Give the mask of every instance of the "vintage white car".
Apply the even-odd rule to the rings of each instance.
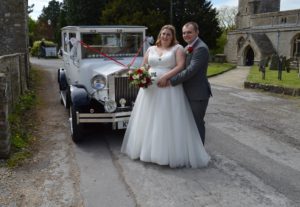
[[[126,128],[138,91],[138,89],[129,85],[128,76],[127,74],[129,69],[138,68],[142,63],[142,59],[151,39],[146,37],[146,27],[142,26],[67,26],[62,29],[62,56],[64,63],[64,68],[58,69],[58,80],[60,92],[61,102],[65,107],[70,109],[70,121],[72,138],[75,143],[83,138],[83,129],[84,125],[92,123],[112,123],[112,129],[122,129]]]

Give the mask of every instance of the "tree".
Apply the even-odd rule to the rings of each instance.
[[[224,6],[219,9],[218,10],[218,20],[220,25],[223,30],[231,30],[235,29],[235,18],[237,14],[239,8],[235,7]]]
[[[55,0],[51,0],[48,5],[48,6],[43,8],[41,15],[38,18],[39,31],[41,35],[48,39],[52,40],[55,42],[59,42],[60,36],[60,28],[58,24],[61,11],[62,3],[59,2]]]
[[[33,6],[34,8],[35,4],[30,4],[32,5],[28,5],[27,8],[27,13],[29,14],[33,12]]]
[[[217,12],[215,8],[212,8],[212,5],[210,1],[202,0],[177,0],[173,2],[173,23],[176,28],[181,30],[183,24],[187,22],[192,21],[197,22],[199,26],[199,35],[208,45],[211,50],[216,46],[216,39],[220,36],[222,32],[217,18]],[[182,44],[185,43],[180,35],[179,39]]]
[[[149,28],[147,31],[148,35],[156,36],[163,25],[168,24],[172,21],[178,32],[177,37],[182,44],[184,44],[180,32],[183,24],[189,21],[194,21],[198,23],[200,27],[200,35],[211,49],[215,47],[217,38],[221,35],[222,32],[218,22],[216,9],[212,8],[211,1],[201,0],[151,0],[153,1],[143,0],[138,1],[134,0],[88,0],[64,0],[60,13],[56,15],[56,24],[59,17],[59,27],[67,25],[101,25],[105,24],[110,25],[114,24],[118,25],[122,24],[135,25],[143,25]],[[46,17],[46,9],[44,12]],[[50,1],[55,3],[55,0]],[[170,15],[172,11],[172,16]]]
[[[163,25],[168,23],[168,14],[169,16],[168,9],[169,1],[165,0],[155,0],[151,1],[145,0],[138,1],[132,0],[113,0],[115,1],[110,1],[102,12],[102,15],[99,21],[103,24],[116,24],[139,25],[144,25],[149,28],[147,31],[148,35],[156,35],[162,26]]]
[[[99,19],[101,15],[101,11],[104,9],[105,5],[108,1],[106,0],[64,0],[63,5],[64,3],[63,9],[65,13],[66,23],[69,25],[98,25],[100,24]]]
[[[221,36],[217,38],[216,43],[216,47],[211,50],[212,54],[212,55],[219,54],[223,54],[224,52],[224,48],[227,42],[227,32],[224,30],[221,35]]]
[[[35,36],[35,33],[34,32],[36,28],[37,23],[30,17],[28,17],[28,31],[29,35],[28,33],[29,39],[29,45],[32,46],[34,41],[37,40]]]

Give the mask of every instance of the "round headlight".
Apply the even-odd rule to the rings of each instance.
[[[106,84],[106,79],[105,77],[101,75],[96,75],[98,76],[93,77],[91,81],[91,84],[93,88],[97,90],[101,90],[101,89],[105,88]]]
[[[117,105],[115,101],[111,100],[107,101],[106,100],[104,107],[106,111],[107,112],[111,113],[115,111],[117,107]]]

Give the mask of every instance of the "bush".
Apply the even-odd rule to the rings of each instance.
[[[41,40],[37,41],[36,40],[33,44],[32,48],[31,48],[30,52],[32,56],[36,56],[36,57],[38,56],[41,42]],[[55,47],[57,46],[54,42],[45,40],[44,42],[45,42],[46,47]]]
[[[11,150],[9,159],[6,162],[7,166],[12,167],[20,166],[24,163],[23,161],[30,157],[34,148],[36,141],[36,139],[33,132],[34,132],[36,123],[35,118],[35,113],[36,107],[38,103],[38,98],[36,95],[36,86],[38,85],[41,78],[37,72],[33,67],[30,71],[29,88],[23,95],[21,95],[13,110],[9,115],[9,121],[11,136]]]

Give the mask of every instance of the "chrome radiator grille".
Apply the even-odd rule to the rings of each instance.
[[[125,98],[127,102],[126,101],[126,105],[130,105],[131,106],[133,102],[135,102],[136,97],[139,89],[135,87],[130,85],[129,82],[128,77],[115,77],[115,99],[117,102],[118,103],[121,98]]]

